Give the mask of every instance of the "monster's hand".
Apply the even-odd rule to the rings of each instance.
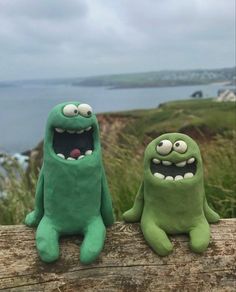
[[[110,197],[111,196],[107,193],[103,193],[102,196],[101,212],[102,216],[105,226],[110,226],[114,223],[115,219],[115,218],[112,207],[112,203]]]
[[[34,227],[38,225],[42,217],[39,213],[40,212],[35,211],[30,212],[26,217],[25,220],[25,224],[28,226],[34,226]]]
[[[111,210],[109,214],[108,213],[106,217],[105,217],[103,212],[103,218],[105,226],[109,227],[110,226],[115,222],[115,216],[112,210]]]
[[[123,215],[123,219],[127,222],[136,222],[140,221],[143,209],[143,183],[142,183],[136,196],[134,204],[132,208],[124,213]]]
[[[208,222],[211,223],[217,223],[219,221],[220,217],[215,211],[210,208],[206,199],[205,197],[204,204],[204,210],[205,216]]]
[[[124,213],[123,213],[122,217],[123,216],[124,221],[129,222],[136,222],[140,221],[140,217],[139,212],[138,213],[134,207],[132,208]]]
[[[102,187],[101,206],[101,213],[103,220],[104,223],[107,227],[113,224],[115,220],[115,217],[113,211],[111,197],[108,186],[105,174],[104,168],[102,166]]]

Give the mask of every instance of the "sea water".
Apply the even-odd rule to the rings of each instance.
[[[48,114],[52,107],[61,102],[68,101],[79,101],[90,104],[93,108],[95,113],[121,111],[156,107],[160,104],[168,101],[189,98],[192,93],[199,90],[203,91],[205,97],[213,97],[217,95],[218,89],[223,88],[222,84],[216,84],[193,86],[165,87],[159,88],[114,89],[114,91],[104,87],[85,87],[65,85],[60,85],[24,84],[24,85],[12,87],[0,87],[0,152],[15,153],[20,153],[36,146],[39,141],[43,138],[45,125]]]

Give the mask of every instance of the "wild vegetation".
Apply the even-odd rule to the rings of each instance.
[[[117,219],[121,221],[121,214],[131,206],[140,183],[142,175],[142,163],[144,150],[148,143],[159,135],[165,132],[180,132],[188,134],[197,141],[201,149],[204,163],[206,193],[210,204],[223,218],[236,217],[236,155],[235,151],[236,133],[236,112],[235,103],[230,102],[218,103],[208,99],[202,100],[190,100],[166,103],[155,109],[134,111],[112,114],[103,114],[98,117],[100,123],[103,154],[107,176],[113,200],[113,204]],[[15,224],[23,222],[25,214],[33,208],[34,194],[37,178],[42,156],[42,143],[37,149],[38,157],[31,157],[30,168],[26,173],[21,170],[14,161],[4,165],[6,173],[0,180],[0,187],[3,194],[0,205],[0,224]]]

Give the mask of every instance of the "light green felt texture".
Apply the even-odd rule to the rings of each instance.
[[[63,115],[62,110],[67,103],[57,105],[50,113],[47,122],[44,143],[44,154],[43,165],[39,177],[36,189],[35,202],[35,209],[25,217],[25,224],[29,226],[37,226],[36,237],[36,244],[39,255],[42,260],[46,262],[51,262],[57,260],[59,256],[59,245],[58,240],[61,235],[68,235],[79,234],[84,236],[83,242],[80,251],[80,259],[82,263],[88,264],[94,261],[99,255],[103,247],[106,233],[106,226],[113,224],[114,220],[111,198],[108,187],[103,165],[99,135],[99,129],[96,117],[93,113],[90,117],[84,117],[80,115],[72,117],[67,117]],[[68,161],[57,156],[52,147],[54,128],[73,129],[75,130],[87,128],[93,126],[93,137],[94,149],[92,155],[86,156],[82,159]],[[77,106],[80,103],[74,102],[69,102]]]
[[[154,140],[147,146],[144,156],[144,168],[143,179],[132,208],[123,214],[124,220],[128,222],[141,222],[141,228],[145,239],[155,252],[161,256],[165,256],[172,252],[173,247],[168,237],[169,234],[188,234],[190,238],[190,248],[197,253],[201,253],[205,251],[208,246],[210,239],[210,232],[209,223],[215,223],[220,219],[219,215],[210,208],[206,199],[204,187],[204,180],[202,160],[199,148],[195,141],[186,135],[178,133],[168,133],[162,135]],[[191,178],[174,181],[170,181],[156,178],[151,172],[150,165],[153,158],[169,161],[173,163],[177,163],[181,161],[187,160],[192,157],[196,158],[197,168],[195,175]],[[181,154],[173,150],[168,154],[163,156],[156,151],[156,146],[164,139],[170,140],[173,144],[179,140],[185,141],[188,147],[186,152]]]

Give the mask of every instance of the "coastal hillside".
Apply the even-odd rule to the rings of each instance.
[[[62,85],[67,86],[78,86],[95,87],[100,86],[107,87],[111,89],[134,88],[169,87],[179,86],[200,85],[204,85],[212,83],[223,83],[222,86],[227,85],[235,85],[236,79],[236,67],[232,67],[230,68],[187,70],[171,70],[157,71],[134,73],[105,75],[82,77],[62,78],[40,79],[8,81],[0,81],[0,88],[32,86],[58,86]]]
[[[204,163],[206,193],[211,206],[225,218],[236,216],[236,182],[235,178],[236,166],[235,144],[236,140],[236,108],[234,102],[216,102],[210,99],[189,100],[164,103],[157,108],[145,110],[136,110],[124,112],[102,114],[98,115],[105,166],[117,219],[121,220],[121,214],[131,206],[142,178],[143,153],[148,143],[159,135],[166,132],[182,132],[196,140],[200,147]],[[32,208],[37,174],[42,162],[42,141],[36,148],[29,152],[30,162],[26,175],[20,171],[17,178],[12,168],[7,168],[9,179],[1,182],[1,187],[8,195],[0,202],[0,224],[21,223],[26,213]]]
[[[232,67],[233,68],[212,69],[200,70],[180,70],[176,71],[172,70],[166,71],[160,71],[140,73],[121,74],[111,75],[96,76],[85,78],[73,83],[73,85],[82,86],[104,86],[112,88],[110,89],[122,88],[155,87],[178,86],[197,85],[208,84],[216,82],[225,82],[229,84],[235,84],[236,68]]]

